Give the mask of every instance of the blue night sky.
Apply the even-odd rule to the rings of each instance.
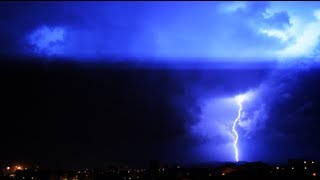
[[[56,128],[63,127],[66,134],[54,136],[48,134],[56,131],[42,132],[49,141],[70,149],[81,148],[81,143],[90,142],[94,149],[84,148],[75,154],[67,151],[55,151],[55,156],[69,159],[87,156],[83,161],[61,164],[53,159],[46,159],[44,154],[29,156],[27,152],[19,157],[23,159],[42,159],[45,163],[57,166],[70,166],[78,163],[95,165],[101,162],[91,160],[96,159],[127,161],[138,164],[153,158],[159,158],[166,162],[181,161],[191,163],[210,161],[235,161],[233,125],[239,107],[235,98],[238,94],[245,96],[239,122],[236,127],[239,137],[238,145],[240,161],[285,161],[289,158],[319,158],[320,143],[313,137],[318,137],[320,102],[319,89],[320,72],[318,72],[320,47],[320,2],[257,2],[236,1],[232,2],[0,2],[0,54],[3,58],[2,63],[29,72],[40,64],[45,65],[37,79],[21,87],[33,93],[39,104],[30,107],[31,114],[26,114],[25,118],[41,117],[37,112],[42,111],[47,119],[31,122],[41,128],[46,123],[57,123]],[[77,128],[87,132],[79,136],[66,133],[76,123],[82,124]],[[10,85],[15,79],[6,81],[6,92],[12,92]],[[133,146],[133,151],[123,157],[120,153]],[[93,118],[89,131],[84,123],[88,123],[85,118]],[[20,108],[24,109],[30,100],[21,100]],[[111,63],[118,63],[117,68],[102,68]],[[129,64],[134,65],[132,69],[116,70]],[[3,70],[3,77],[18,70]],[[37,144],[43,140],[35,138],[29,144]],[[12,57],[16,57],[26,60],[15,63]],[[46,103],[46,109],[38,110],[42,103]],[[133,129],[121,127],[121,124],[129,124]],[[59,143],[61,139],[75,140],[70,145],[68,140]],[[24,63],[39,64],[22,67]],[[18,159],[17,156],[8,156],[7,159]],[[11,94],[7,97],[16,98],[17,94]],[[8,105],[8,111],[15,108]],[[77,106],[69,111],[67,107]],[[117,140],[112,139],[116,136],[122,137]],[[148,148],[153,149],[143,154]],[[50,148],[49,142],[45,147]],[[9,141],[3,144],[10,145]]]
[[[162,57],[221,57],[242,58],[255,57],[253,58],[310,56],[317,45],[319,33],[317,29],[319,21],[319,3],[315,2],[306,3],[302,2],[246,2],[125,2],[48,2],[24,3],[20,2],[2,3],[1,8],[2,15],[1,20],[1,39],[6,40],[1,43],[1,53],[27,53],[43,55],[53,55],[65,57],[106,57],[110,56],[147,57],[157,58]]]

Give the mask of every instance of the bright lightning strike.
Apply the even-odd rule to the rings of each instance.
[[[235,157],[237,163],[239,161],[238,156],[238,147],[237,149],[238,137],[239,137],[237,132],[236,130],[236,126],[239,121],[241,117],[242,105],[242,103],[245,99],[245,95],[240,95],[236,97],[237,104],[239,105],[238,115],[233,124],[233,126],[232,130],[234,134],[234,141]]]

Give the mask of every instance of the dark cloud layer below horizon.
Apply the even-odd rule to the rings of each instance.
[[[3,110],[1,114],[2,124],[0,133],[3,138],[2,160],[37,160],[49,166],[62,167],[69,167],[100,166],[104,163],[112,161],[145,166],[149,159],[158,159],[170,163],[178,161],[195,163],[201,160],[193,153],[193,148],[202,144],[202,139],[191,135],[188,127],[199,121],[199,115],[201,108],[199,100],[212,97],[227,96],[233,96],[263,83],[270,73],[270,69],[214,69],[198,70],[132,68],[118,69],[113,67],[92,65],[89,69],[79,63],[32,63],[27,61],[15,64],[11,59],[9,63],[1,63],[1,80],[2,84],[1,95]],[[298,153],[317,157],[315,149],[320,147],[312,138],[317,136],[318,99],[318,88],[315,84],[319,78],[319,73],[315,70],[301,72],[298,78],[301,84],[294,84],[286,89],[294,98],[284,101],[269,101],[270,113],[265,128],[255,132],[253,138],[240,140],[243,152],[248,152],[243,158],[253,160],[264,160],[291,157]],[[214,143],[221,144],[222,139],[216,138]],[[283,69],[279,74],[286,74]],[[269,94],[263,94],[267,99]],[[273,154],[280,148],[279,153]],[[286,84],[293,84],[288,80]],[[288,118],[288,114],[295,115]],[[215,152],[210,155],[214,156]]]
[[[233,76],[242,77],[248,80],[244,86],[257,83],[265,72],[260,70],[253,70],[245,71],[236,69],[225,71],[221,69],[213,70],[198,70],[130,68],[124,69],[101,67],[94,65],[90,68],[86,68],[79,63],[58,64],[52,63],[36,63],[28,61],[16,63],[8,63],[2,62],[1,71],[2,83],[2,102],[5,108],[2,114],[3,123],[1,135],[7,137],[3,142],[8,149],[4,149],[7,158],[20,159],[37,159],[58,165],[73,165],[80,161],[84,163],[97,163],[98,159],[120,161],[128,161],[132,163],[144,163],[153,158],[173,160],[185,159],[185,161],[193,160],[186,158],[187,154],[177,152],[194,144],[197,138],[193,139],[187,131],[187,126],[197,121],[197,115],[199,111],[198,96],[210,94],[216,85],[219,84],[220,93],[227,94],[238,91],[241,84],[233,83]],[[177,146],[180,142],[181,146]],[[55,159],[59,159],[58,163]]]

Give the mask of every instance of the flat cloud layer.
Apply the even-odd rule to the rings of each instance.
[[[310,55],[318,44],[319,34],[317,29],[318,23],[317,5],[307,11],[292,13],[294,9],[299,8],[295,4],[283,2],[283,6],[275,6],[273,2],[205,2],[201,3],[187,2],[141,2],[137,3],[123,2],[101,2],[97,3],[85,2],[70,2],[30,3],[6,2],[0,7],[3,15],[1,21],[1,39],[5,40],[0,44],[2,53],[24,53],[46,55],[55,55],[65,57],[80,57],[84,56],[93,57],[118,56],[133,57],[228,57],[237,58],[256,57],[260,58],[271,57],[294,57]],[[57,44],[54,38],[58,28],[64,37]],[[307,21],[303,21],[305,14],[309,14],[311,18]],[[26,38],[38,33],[37,39]]]

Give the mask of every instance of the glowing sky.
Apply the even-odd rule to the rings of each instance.
[[[11,3],[2,3],[1,12],[11,19],[1,19],[1,35],[3,40],[1,46],[1,53],[15,52],[67,57],[99,57],[112,56],[141,57],[219,57],[243,58],[252,57],[258,58],[275,57],[287,58],[292,57],[310,56],[317,47],[320,33],[316,30],[319,25],[320,4],[316,2],[305,3],[301,2],[248,2],[242,1],[240,2],[117,2],[67,2],[33,3],[20,4],[15,2]],[[12,32],[12,27],[20,30]],[[6,41],[11,41],[5,47]]]

